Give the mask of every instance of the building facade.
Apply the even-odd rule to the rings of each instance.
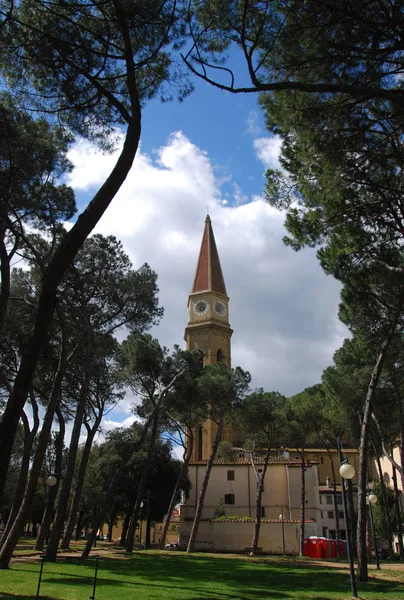
[[[333,496],[334,491],[331,485],[333,468],[338,474],[339,462],[337,450],[331,452],[324,449],[309,449],[305,452],[304,465],[298,451],[292,448],[282,448],[271,455],[266,475],[262,500],[262,521],[259,544],[264,552],[280,552],[286,546],[287,553],[299,553],[302,470],[304,466],[305,488],[305,536],[316,535],[335,536],[335,508],[328,506],[328,498]],[[248,456],[238,447],[233,447],[233,458],[228,460],[218,459],[214,462],[207,490],[195,548],[201,550],[242,551],[251,544],[257,484],[256,476]],[[231,367],[231,341],[232,331],[229,320],[229,302],[211,221],[207,215],[192,290],[188,300],[188,321],[184,337],[187,349],[202,349],[204,356],[204,364],[208,365],[220,361]],[[181,507],[180,546],[186,546],[189,537],[195,512],[200,487],[218,427],[212,420],[208,420],[195,431],[194,449],[189,466],[189,476],[192,488],[189,497]],[[223,431],[222,440],[234,444],[238,434],[229,424]],[[356,463],[357,451],[347,451],[351,462]],[[345,531],[345,522],[339,510],[340,530]],[[222,516],[220,520],[214,519],[218,512],[220,506]]]

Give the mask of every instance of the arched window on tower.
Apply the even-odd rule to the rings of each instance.
[[[223,360],[223,354],[221,350],[222,349],[218,349],[216,358],[217,362],[222,362]]]

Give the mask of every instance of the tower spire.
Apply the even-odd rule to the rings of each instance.
[[[205,226],[201,245],[197,267],[192,290],[192,293],[207,291],[215,292],[227,296],[226,286],[225,285],[220,262],[214,236],[210,217],[207,215],[205,221]]]

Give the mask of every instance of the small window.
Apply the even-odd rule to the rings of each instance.
[[[333,504],[333,499],[331,495],[327,495],[326,498],[326,503],[329,505]]]
[[[336,530],[330,529],[329,532],[329,538],[334,539],[336,539]]]
[[[346,540],[346,531],[344,529],[340,529],[340,539],[345,540]]]
[[[329,537],[327,536],[328,530],[328,528],[327,527],[323,527],[322,530],[322,536],[325,537]]]
[[[337,504],[340,505],[342,504],[342,497],[341,495],[337,495]]]
[[[340,519],[344,519],[344,515],[343,511],[339,511],[338,514]]]
[[[261,517],[264,518],[266,517],[265,511],[265,507],[262,506],[261,509]]]
[[[230,481],[234,481],[235,479],[235,471],[233,470],[228,470],[227,473],[227,480]]]
[[[224,503],[230,505],[234,505],[235,503],[235,495],[233,494],[225,494],[224,499]]]
[[[221,349],[220,348],[217,352],[217,356],[216,358],[217,362],[222,362],[223,360],[223,354]]]
[[[324,464],[324,457],[320,457],[320,464]]]
[[[334,512],[332,511],[328,511],[327,514],[328,518],[330,519],[334,519]]]
[[[323,501],[323,497],[324,496],[320,495],[320,504],[321,504],[325,503]]]

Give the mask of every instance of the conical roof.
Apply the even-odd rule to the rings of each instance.
[[[227,296],[227,294],[221,267],[212,227],[211,221],[208,214],[205,221],[205,226],[202,241],[192,292],[193,293],[207,291],[213,291]]]

